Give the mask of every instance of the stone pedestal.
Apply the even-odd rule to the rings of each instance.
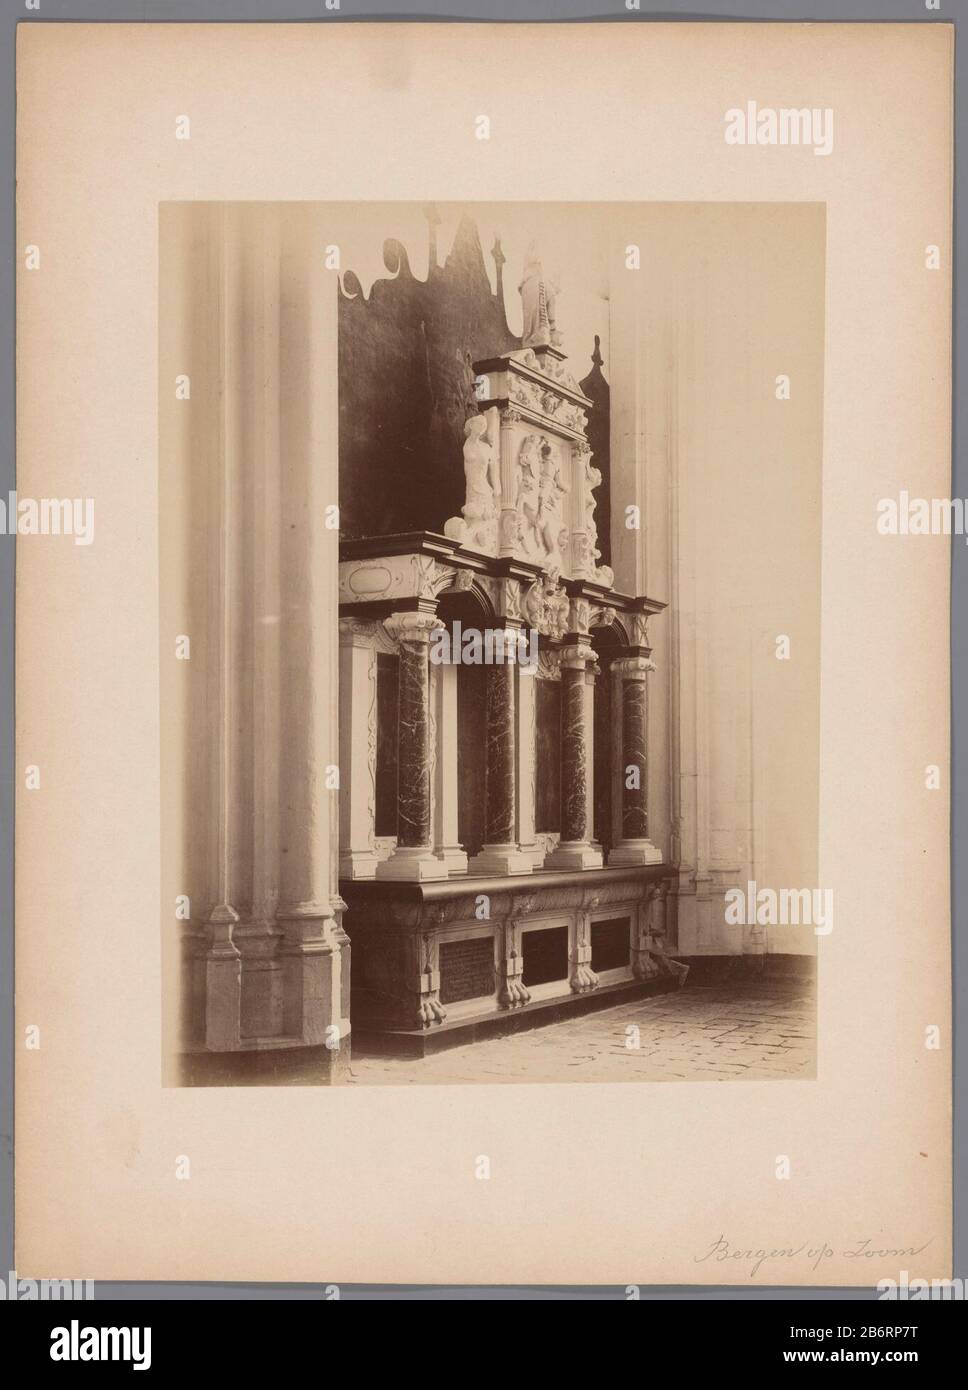
[[[238,914],[229,907],[222,904],[213,910],[208,920],[209,945],[204,954],[205,968],[205,1046],[211,1051],[230,1051],[239,1047],[241,1032],[241,954],[232,939],[233,929],[238,922]]]
[[[672,970],[652,965],[657,941],[645,932],[650,891],[669,877],[667,865],[644,868],[538,871],[526,878],[467,877],[428,883],[346,881],[347,925],[354,951],[353,1002],[354,1038],[372,1041],[380,1050],[422,1055],[434,1049],[554,1021],[629,998],[678,987],[682,979]],[[483,922],[477,915],[481,894],[489,898],[489,915]]]
[[[322,913],[315,904],[296,905],[276,915],[285,936],[277,954],[283,970],[283,1032],[309,1045],[330,1044],[334,1049],[339,1046],[342,1032],[338,970],[334,968],[334,960],[338,962],[340,947],[334,936],[334,923],[331,915]]]

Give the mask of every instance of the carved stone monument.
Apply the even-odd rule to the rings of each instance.
[[[474,400],[453,453],[453,484],[462,476],[464,501],[440,531],[439,492],[456,505],[456,487],[427,491],[426,529],[343,540],[341,547],[341,738],[349,773],[341,783],[340,887],[354,953],[354,1029],[413,1053],[540,1021],[678,982],[664,961],[664,898],[654,894],[672,875],[649,836],[647,808],[647,621],[664,603],[615,591],[612,569],[600,564],[595,493],[603,479],[586,436],[591,402],[568,369],[554,312],[557,289],[531,245],[520,282],[524,331],[521,344],[473,362]],[[439,663],[435,635],[462,626],[501,634],[501,649],[533,651],[529,667],[499,658],[478,670],[456,636]]]
[[[446,521],[445,535],[482,554],[527,561],[569,579],[585,579],[611,588],[613,571],[599,564],[594,492],[603,476],[593,465],[586,431],[591,404],[568,369],[554,317],[554,296],[532,243],[520,287],[525,331],[523,349],[475,363],[479,416],[470,418],[465,426],[464,463],[466,494],[461,516]]]

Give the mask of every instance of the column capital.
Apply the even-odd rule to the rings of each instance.
[[[376,633],[376,621],[357,618],[341,617],[338,623],[340,645],[344,647],[355,646],[372,646]]]
[[[494,581],[493,588],[494,606],[505,628],[518,629],[524,626],[527,620],[522,607],[522,586],[518,579],[506,577]]]
[[[384,620],[383,625],[388,634],[395,642],[420,646],[426,646],[429,642],[430,632],[444,626],[440,618],[433,614],[417,610],[394,613]]]
[[[563,668],[584,671],[588,665],[595,662],[596,656],[595,652],[591,645],[584,642],[578,642],[560,649],[560,663]]]
[[[655,663],[650,657],[642,656],[634,656],[614,660],[611,664],[611,670],[624,679],[639,680],[645,680],[648,673],[656,671]]]

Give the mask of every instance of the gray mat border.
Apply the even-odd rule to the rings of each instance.
[[[628,13],[622,0],[424,0],[418,6],[390,0],[378,6],[342,0],[339,15],[326,13],[325,5],[259,0],[40,0],[40,11],[27,11],[23,0],[0,0],[0,357],[0,495],[15,489],[15,32],[18,22],[300,22],[345,23],[374,21],[549,22],[592,20],[616,23],[716,21],[954,22],[959,31],[968,21],[968,0],[942,0],[941,12],[924,10],[923,0],[709,0],[697,7],[684,0],[642,1],[639,13]],[[13,1269],[13,1046],[14,589],[15,541],[0,537],[0,1139],[0,1270]],[[955,1275],[968,1276],[968,1223],[965,1218],[968,1187],[968,1124],[956,1090],[966,1068],[965,934],[968,921],[968,852],[959,859],[954,849],[968,819],[968,547],[955,540],[952,547],[952,910],[955,1049]],[[962,95],[968,58],[956,34],[956,129],[953,428],[952,497],[968,497],[968,465],[958,452],[968,424],[968,386],[958,350],[966,324],[967,248],[957,232],[965,217],[965,110]],[[351,1300],[625,1301],[626,1287],[404,1286],[342,1284],[339,1296]],[[97,1300],[322,1300],[328,1285],[96,1282]],[[871,1300],[872,1289],[661,1287],[640,1285],[642,1301]]]

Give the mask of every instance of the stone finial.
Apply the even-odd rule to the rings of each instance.
[[[495,235],[495,239],[491,251],[491,255],[494,261],[496,269],[496,296],[500,302],[502,297],[503,287],[503,267],[506,260],[499,235]]]

